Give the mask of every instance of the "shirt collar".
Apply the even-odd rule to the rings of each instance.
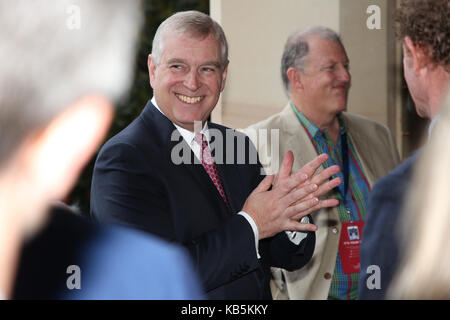
[[[440,116],[440,114],[437,114],[431,121],[428,128],[428,139],[430,139],[434,128],[435,128],[436,124],[439,120]]]
[[[321,133],[320,129],[303,115],[296,107],[292,101],[290,101],[290,104],[296,115],[301,124],[302,124],[307,131],[309,135],[313,138],[319,133]],[[340,134],[347,132],[347,130],[344,122],[342,118],[341,113],[340,112],[337,116],[339,124],[340,130]]]
[[[320,131],[319,128],[306,118],[296,107],[292,101],[290,101],[290,104],[298,119],[303,126],[311,137],[315,137],[316,134]]]
[[[186,142],[191,146],[194,142],[195,133],[183,128],[172,122],[173,124],[180,133]],[[209,144],[209,132],[207,122],[205,122],[203,127],[200,133],[204,134],[206,140]],[[167,117],[157,104],[155,97],[153,96],[151,100],[152,103],[158,111],[162,113],[163,115]]]

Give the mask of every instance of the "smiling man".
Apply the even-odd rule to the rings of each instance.
[[[277,179],[273,185],[274,175],[263,177],[260,162],[248,160],[255,151],[248,138],[230,129],[207,121],[225,86],[228,62],[227,42],[221,27],[208,16],[200,12],[190,11],[175,14],[163,22],[156,32],[148,62],[149,76],[154,95],[138,118],[104,145],[96,162],[92,184],[91,213],[97,220],[125,224],[182,244],[188,248],[201,276],[209,299],[251,299],[270,298],[269,280],[271,265],[296,270],[308,262],[314,250],[316,226],[306,220],[309,212],[325,207],[338,205],[336,199],[322,200],[317,199],[340,183],[339,177],[328,182],[329,177],[338,171],[336,165],[314,176],[316,169],[327,159],[326,155],[318,156],[296,173],[291,174],[293,159],[292,152],[287,152]],[[191,161],[179,163],[172,152],[180,143]],[[220,138],[212,133],[213,129],[223,140],[223,146],[212,149],[211,137]],[[232,154],[225,163],[216,160],[217,152]],[[287,238],[286,230],[304,232],[293,239]],[[245,143],[245,155],[240,154],[241,148],[234,144],[235,139]],[[248,159],[245,163],[236,161],[238,157]]]
[[[340,38],[333,30],[323,27],[313,27],[295,33],[288,38],[284,50],[281,63],[281,76],[290,100],[286,107],[280,113],[250,127],[245,131],[249,132],[261,129],[279,130],[280,154],[288,150],[292,150],[296,160],[292,168],[296,170],[321,153],[327,153],[329,158],[323,165],[323,169],[336,165],[342,169],[336,176],[345,182],[330,193],[330,197],[334,197],[339,200],[339,206],[332,208],[325,208],[311,214],[318,227],[316,246],[313,257],[303,269],[292,272],[282,269],[273,269],[272,295],[277,299],[355,299],[357,294],[358,274],[360,265],[359,256],[359,247],[366,214],[366,204],[370,190],[375,181],[393,169],[398,162],[398,155],[390,133],[387,128],[365,118],[344,112],[347,106],[348,93],[351,85],[350,62]],[[268,155],[267,150],[272,150],[272,144],[279,142],[270,140],[265,143],[257,143],[260,155]],[[272,166],[271,157],[261,158],[263,164]]]
[[[194,41],[190,38],[179,34],[175,31],[171,31],[166,35],[164,43],[164,52],[160,57],[158,53],[150,55],[148,61],[150,80],[151,85],[154,90],[156,101],[162,112],[177,125],[190,131],[194,131],[194,121],[200,121],[205,122],[214,108],[225,85],[227,61],[222,61],[220,48],[214,35],[210,34],[205,38]]]

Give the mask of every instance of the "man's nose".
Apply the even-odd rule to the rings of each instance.
[[[351,80],[351,75],[347,66],[342,65],[340,66],[339,75],[339,80],[343,81],[344,82],[350,82]]]
[[[198,74],[196,70],[191,70],[186,76],[184,83],[185,87],[192,91],[196,91],[200,86],[200,82],[198,76]]]

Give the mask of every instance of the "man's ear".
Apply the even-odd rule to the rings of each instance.
[[[413,68],[415,74],[418,75],[420,70],[427,66],[430,61],[429,62],[429,57],[426,51],[421,47],[417,45],[412,41],[410,37],[406,36],[404,39],[405,54],[411,55],[410,56],[412,60]]]
[[[229,62],[228,59],[222,73],[222,80],[220,92],[222,92],[224,90],[226,82],[228,66],[229,64]]]
[[[301,78],[301,74],[299,70],[295,68],[291,67],[286,71],[286,74],[289,80],[291,90],[294,89],[303,89],[302,79]]]
[[[28,154],[28,162],[29,176],[36,187],[40,189],[43,197],[50,201],[62,199],[66,196],[73,186],[82,170],[102,142],[109,128],[113,115],[113,108],[108,100],[99,96],[87,96],[72,104],[59,114],[47,125],[34,135],[28,142],[30,146]]]
[[[147,66],[148,64],[149,78],[151,87],[154,88],[153,80],[155,77],[156,67],[157,67],[155,63],[154,59],[153,59],[151,54],[149,54],[148,57]]]

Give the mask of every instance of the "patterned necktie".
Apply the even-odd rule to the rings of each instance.
[[[204,168],[210,177],[227,206],[229,209],[229,204],[226,197],[221,180],[218,170],[217,166],[211,154],[211,152],[207,142],[204,138],[204,135],[198,132],[193,139],[201,146],[201,154],[200,159]]]

